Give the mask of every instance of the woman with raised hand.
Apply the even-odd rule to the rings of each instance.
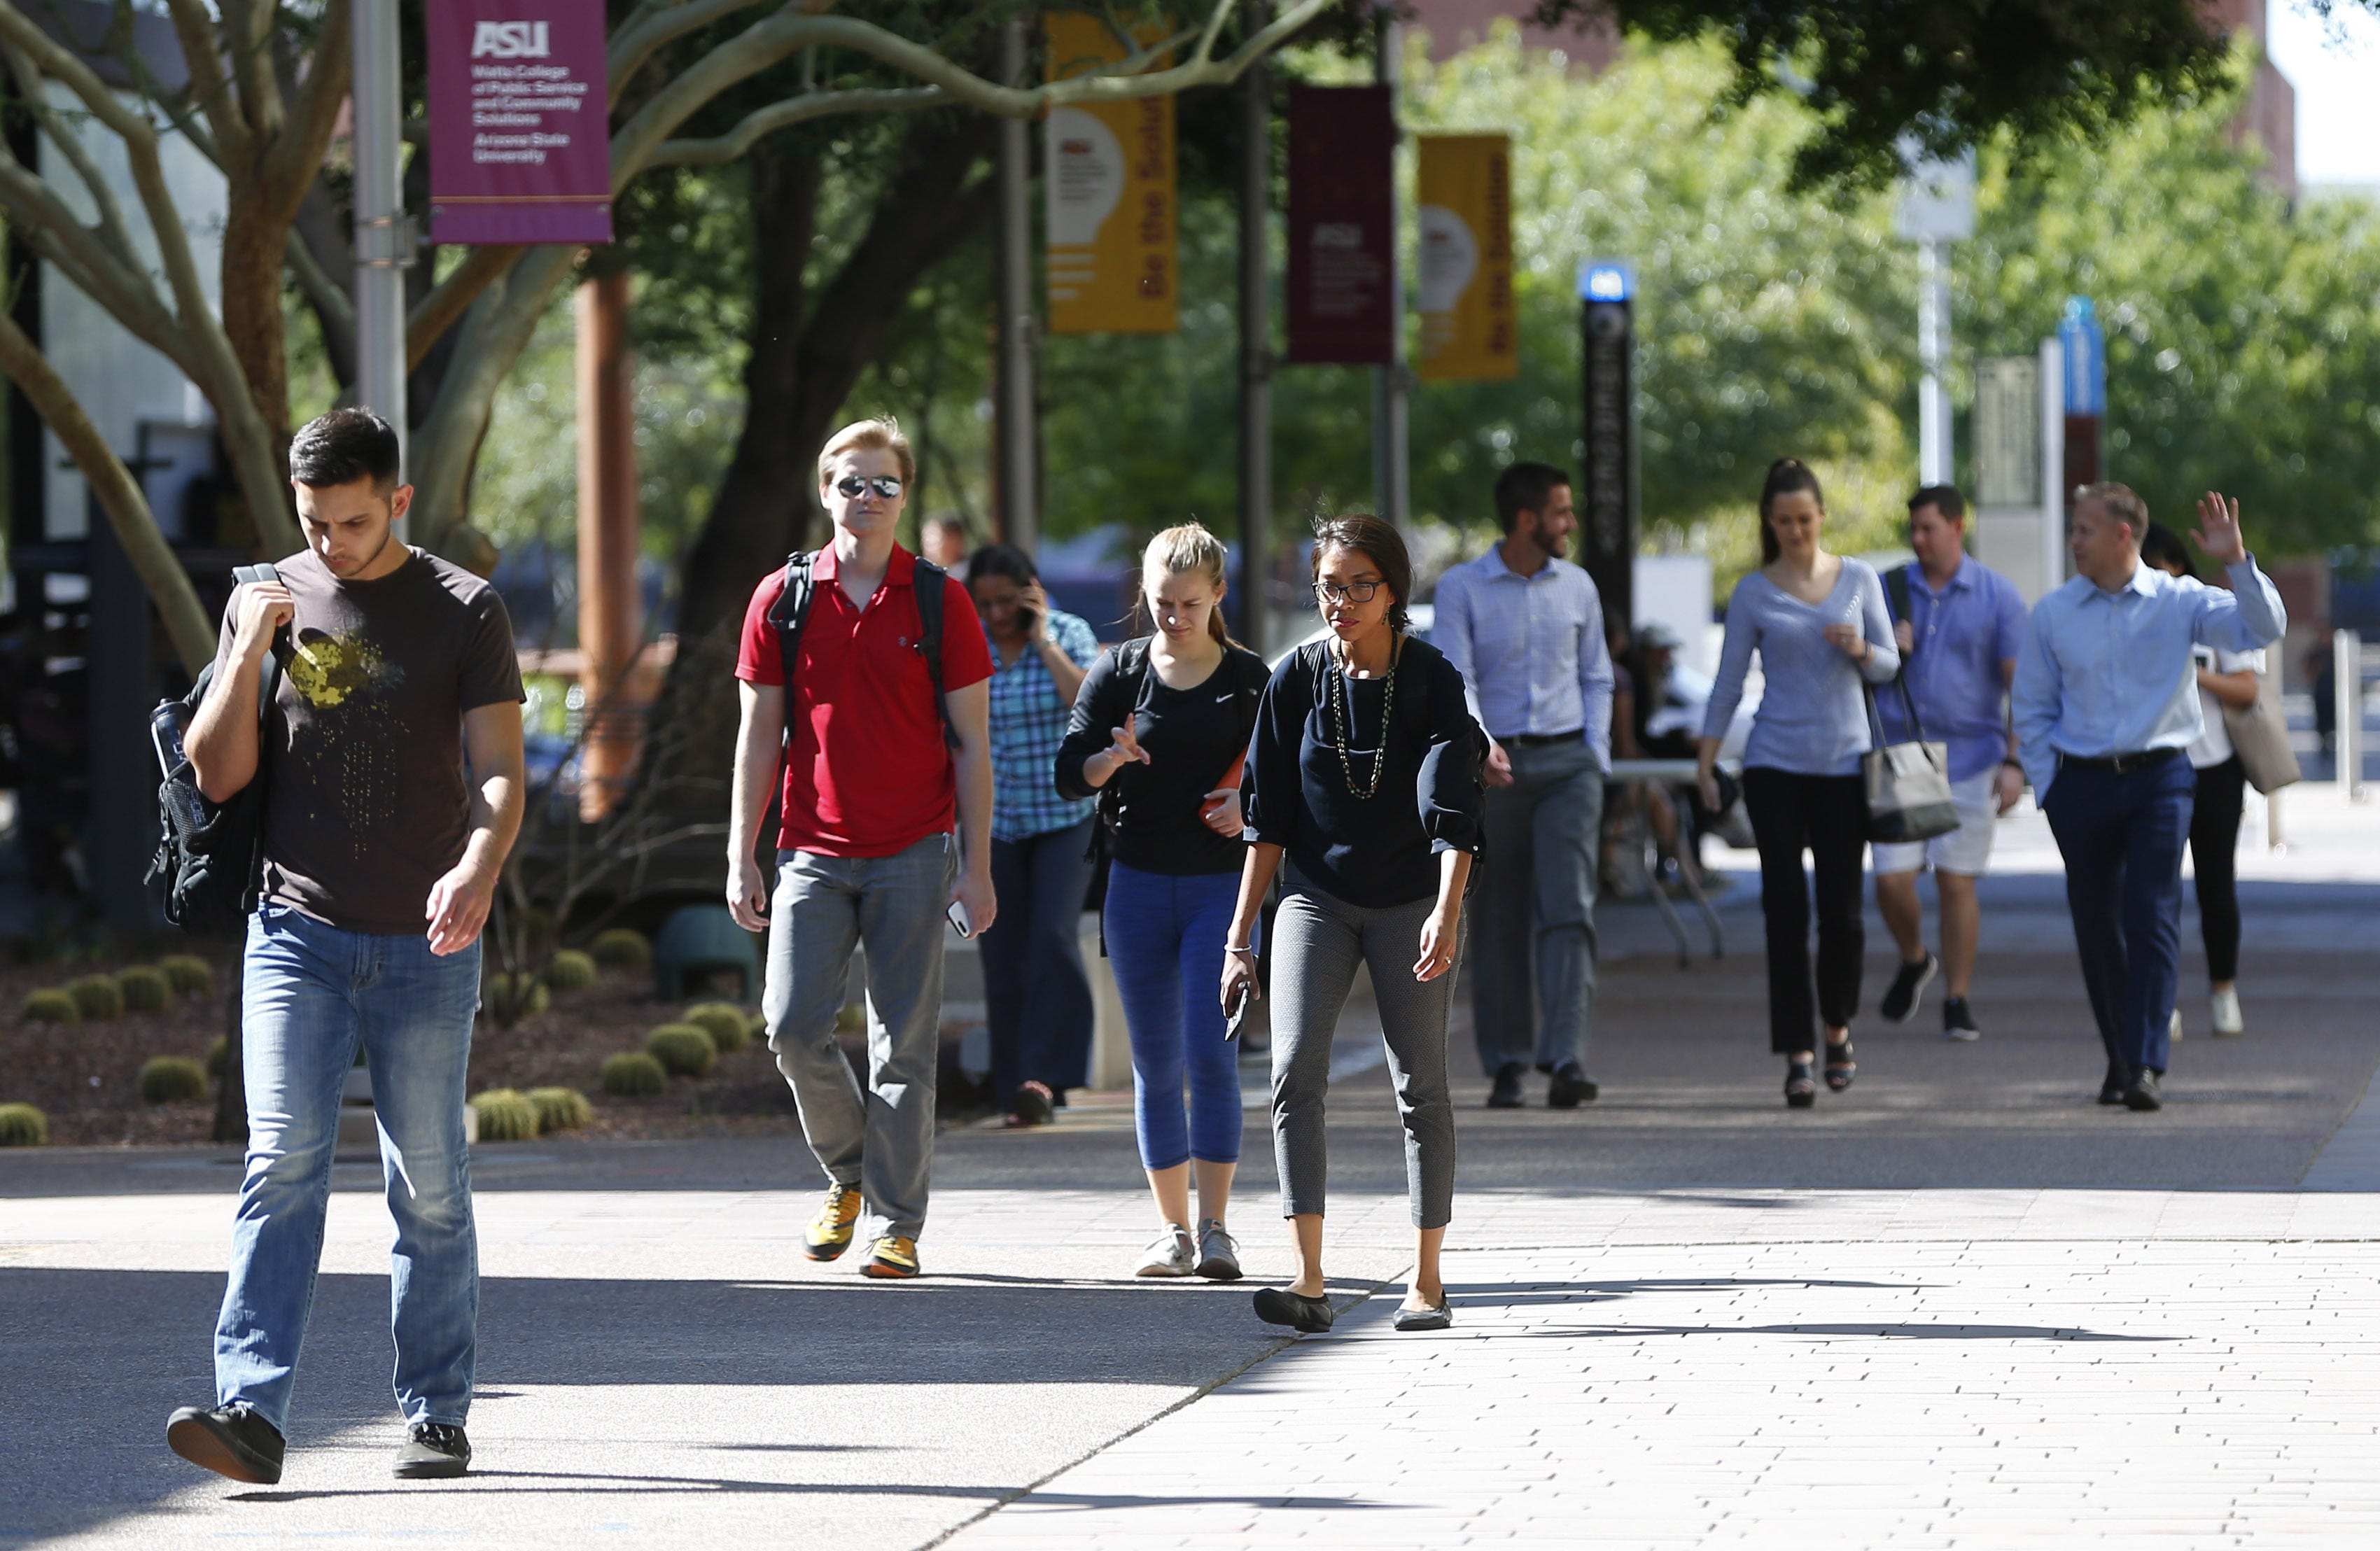
[[[1163,1229],[1135,1267],[1136,1276],[1238,1278],[1237,1245],[1224,1221],[1243,1135],[1237,1054],[1208,987],[1222,952],[1245,847],[1241,841],[1240,769],[1267,674],[1261,657],[1231,640],[1222,613],[1227,551],[1204,527],[1189,523],[1159,533],[1144,551],[1141,603],[1150,632],[1102,655],[1087,678],[1055,762],[1055,786],[1062,798],[1098,797],[1110,871],[1101,927],[1124,1012],[1133,1058],[1137,1144]],[[1196,1230],[1191,1230],[1190,1197],[1194,1173],[1197,1200]]]
[[[990,733],[994,782],[991,871],[1002,911],[979,941],[995,1098],[1012,1128],[1048,1124],[1067,1088],[1085,1083],[1095,1011],[1079,944],[1080,920],[1089,880],[1090,803],[1062,796],[1051,784],[1050,765],[1099,646],[1087,621],[1050,607],[1031,558],[1009,545],[990,543],[970,555],[966,579],[991,648]]]
[[[1439,1251],[1451,1211],[1454,1141],[1446,1065],[1446,1030],[1461,943],[1462,908],[1481,832],[1483,734],[1466,709],[1463,677],[1441,653],[1406,633],[1412,564],[1395,527],[1373,515],[1348,515],[1318,523],[1313,556],[1314,587],[1330,636],[1284,658],[1263,692],[1244,787],[1250,846],[1225,951],[1220,995],[1227,1009],[1256,989],[1255,928],[1278,870],[1284,874],[1272,945],[1272,1113],[1276,1156],[1297,1266],[1290,1287],[1258,1291],[1255,1310],[1267,1322],[1318,1333],[1332,1324],[1321,1258],[1326,1169],[1324,1111],[1335,1026],[1359,965],[1369,967],[1402,1125],[1417,1259],[1395,1327],[1401,1330],[1445,1328],[1451,1321],[1439,1272]]]
[[[1819,480],[1806,466],[1789,456],[1771,464],[1759,501],[1763,565],[1737,584],[1727,609],[1721,660],[1699,740],[1698,780],[1702,799],[1713,813],[1722,810],[1715,766],[1721,741],[1732,721],[1755,650],[1760,654],[1766,687],[1744,750],[1743,797],[1760,854],[1772,1050],[1786,1057],[1785,1101],[1797,1109],[1815,1104],[1810,881],[1801,860],[1805,846],[1813,857],[1817,919],[1815,1015],[1825,1025],[1826,1085],[1838,1094],[1851,1087],[1856,1068],[1849,1027],[1859,1002],[1864,938],[1861,886],[1867,817],[1860,758],[1873,745],[1864,685],[1890,683],[1900,664],[1879,577],[1866,563],[1829,552],[1820,540],[1826,514]]]

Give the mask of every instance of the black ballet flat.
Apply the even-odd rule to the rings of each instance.
[[[1790,1109],[1809,1109],[1815,1106],[1815,1086],[1812,1063],[1807,1061],[1790,1062],[1784,1087],[1785,1101]]]
[[[1831,1092],[1841,1093],[1852,1085],[1856,1071],[1855,1054],[1851,1040],[1847,1037],[1841,1043],[1828,1045],[1824,1073],[1826,1084]]]
[[[1256,1291],[1253,1301],[1255,1314],[1266,1323],[1285,1326],[1305,1333],[1327,1333],[1334,1323],[1335,1314],[1326,1298],[1307,1298],[1285,1289],[1268,1288]]]

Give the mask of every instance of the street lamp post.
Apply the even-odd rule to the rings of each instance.
[[[1388,362],[1374,369],[1374,489],[1378,515],[1401,527],[1408,521],[1410,505],[1408,387],[1404,336],[1405,304],[1400,244],[1393,237],[1399,226],[1392,181],[1385,285],[1392,302]],[[1402,30],[1392,7],[1383,6],[1376,15],[1376,80],[1390,89],[1392,118],[1401,73]]]
[[[401,450],[407,439],[404,272],[414,261],[414,232],[403,208],[400,188],[401,125],[400,51],[397,0],[355,0],[352,39],[355,294],[357,319],[357,403],[385,418],[396,430]]]

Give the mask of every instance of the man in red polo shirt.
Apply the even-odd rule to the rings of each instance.
[[[893,540],[914,466],[910,444],[890,419],[868,419],[838,430],[820,455],[820,498],[834,525],[832,542],[815,556],[813,593],[788,688],[778,628],[770,616],[784,587],[782,569],[757,588],[745,621],[738,667],[741,723],[734,778],[727,893],[731,912],[747,929],[770,933],[764,1001],[770,1046],[795,1095],[806,1136],[830,1182],[822,1207],[805,1233],[808,1258],[833,1261],[849,1247],[864,1204],[871,1238],[863,1276],[915,1277],[932,1152],[945,908],[955,905],[975,932],[990,926],[996,907],[990,874],[992,782],[988,721],[990,656],[968,593],[955,577],[944,580],[941,662],[952,738],[946,733],[924,659],[914,558]],[[864,944],[868,967],[868,1082],[863,1094],[835,1038],[853,950]],[[782,818],[774,903],[756,855],[756,832],[782,766]]]

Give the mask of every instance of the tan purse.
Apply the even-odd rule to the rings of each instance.
[[[2247,708],[2221,707],[2224,724],[2250,784],[2260,794],[2267,794],[2301,781],[2302,772],[2289,739],[2287,720],[2281,705],[2277,675],[2265,672],[2256,673],[2257,700]]]

